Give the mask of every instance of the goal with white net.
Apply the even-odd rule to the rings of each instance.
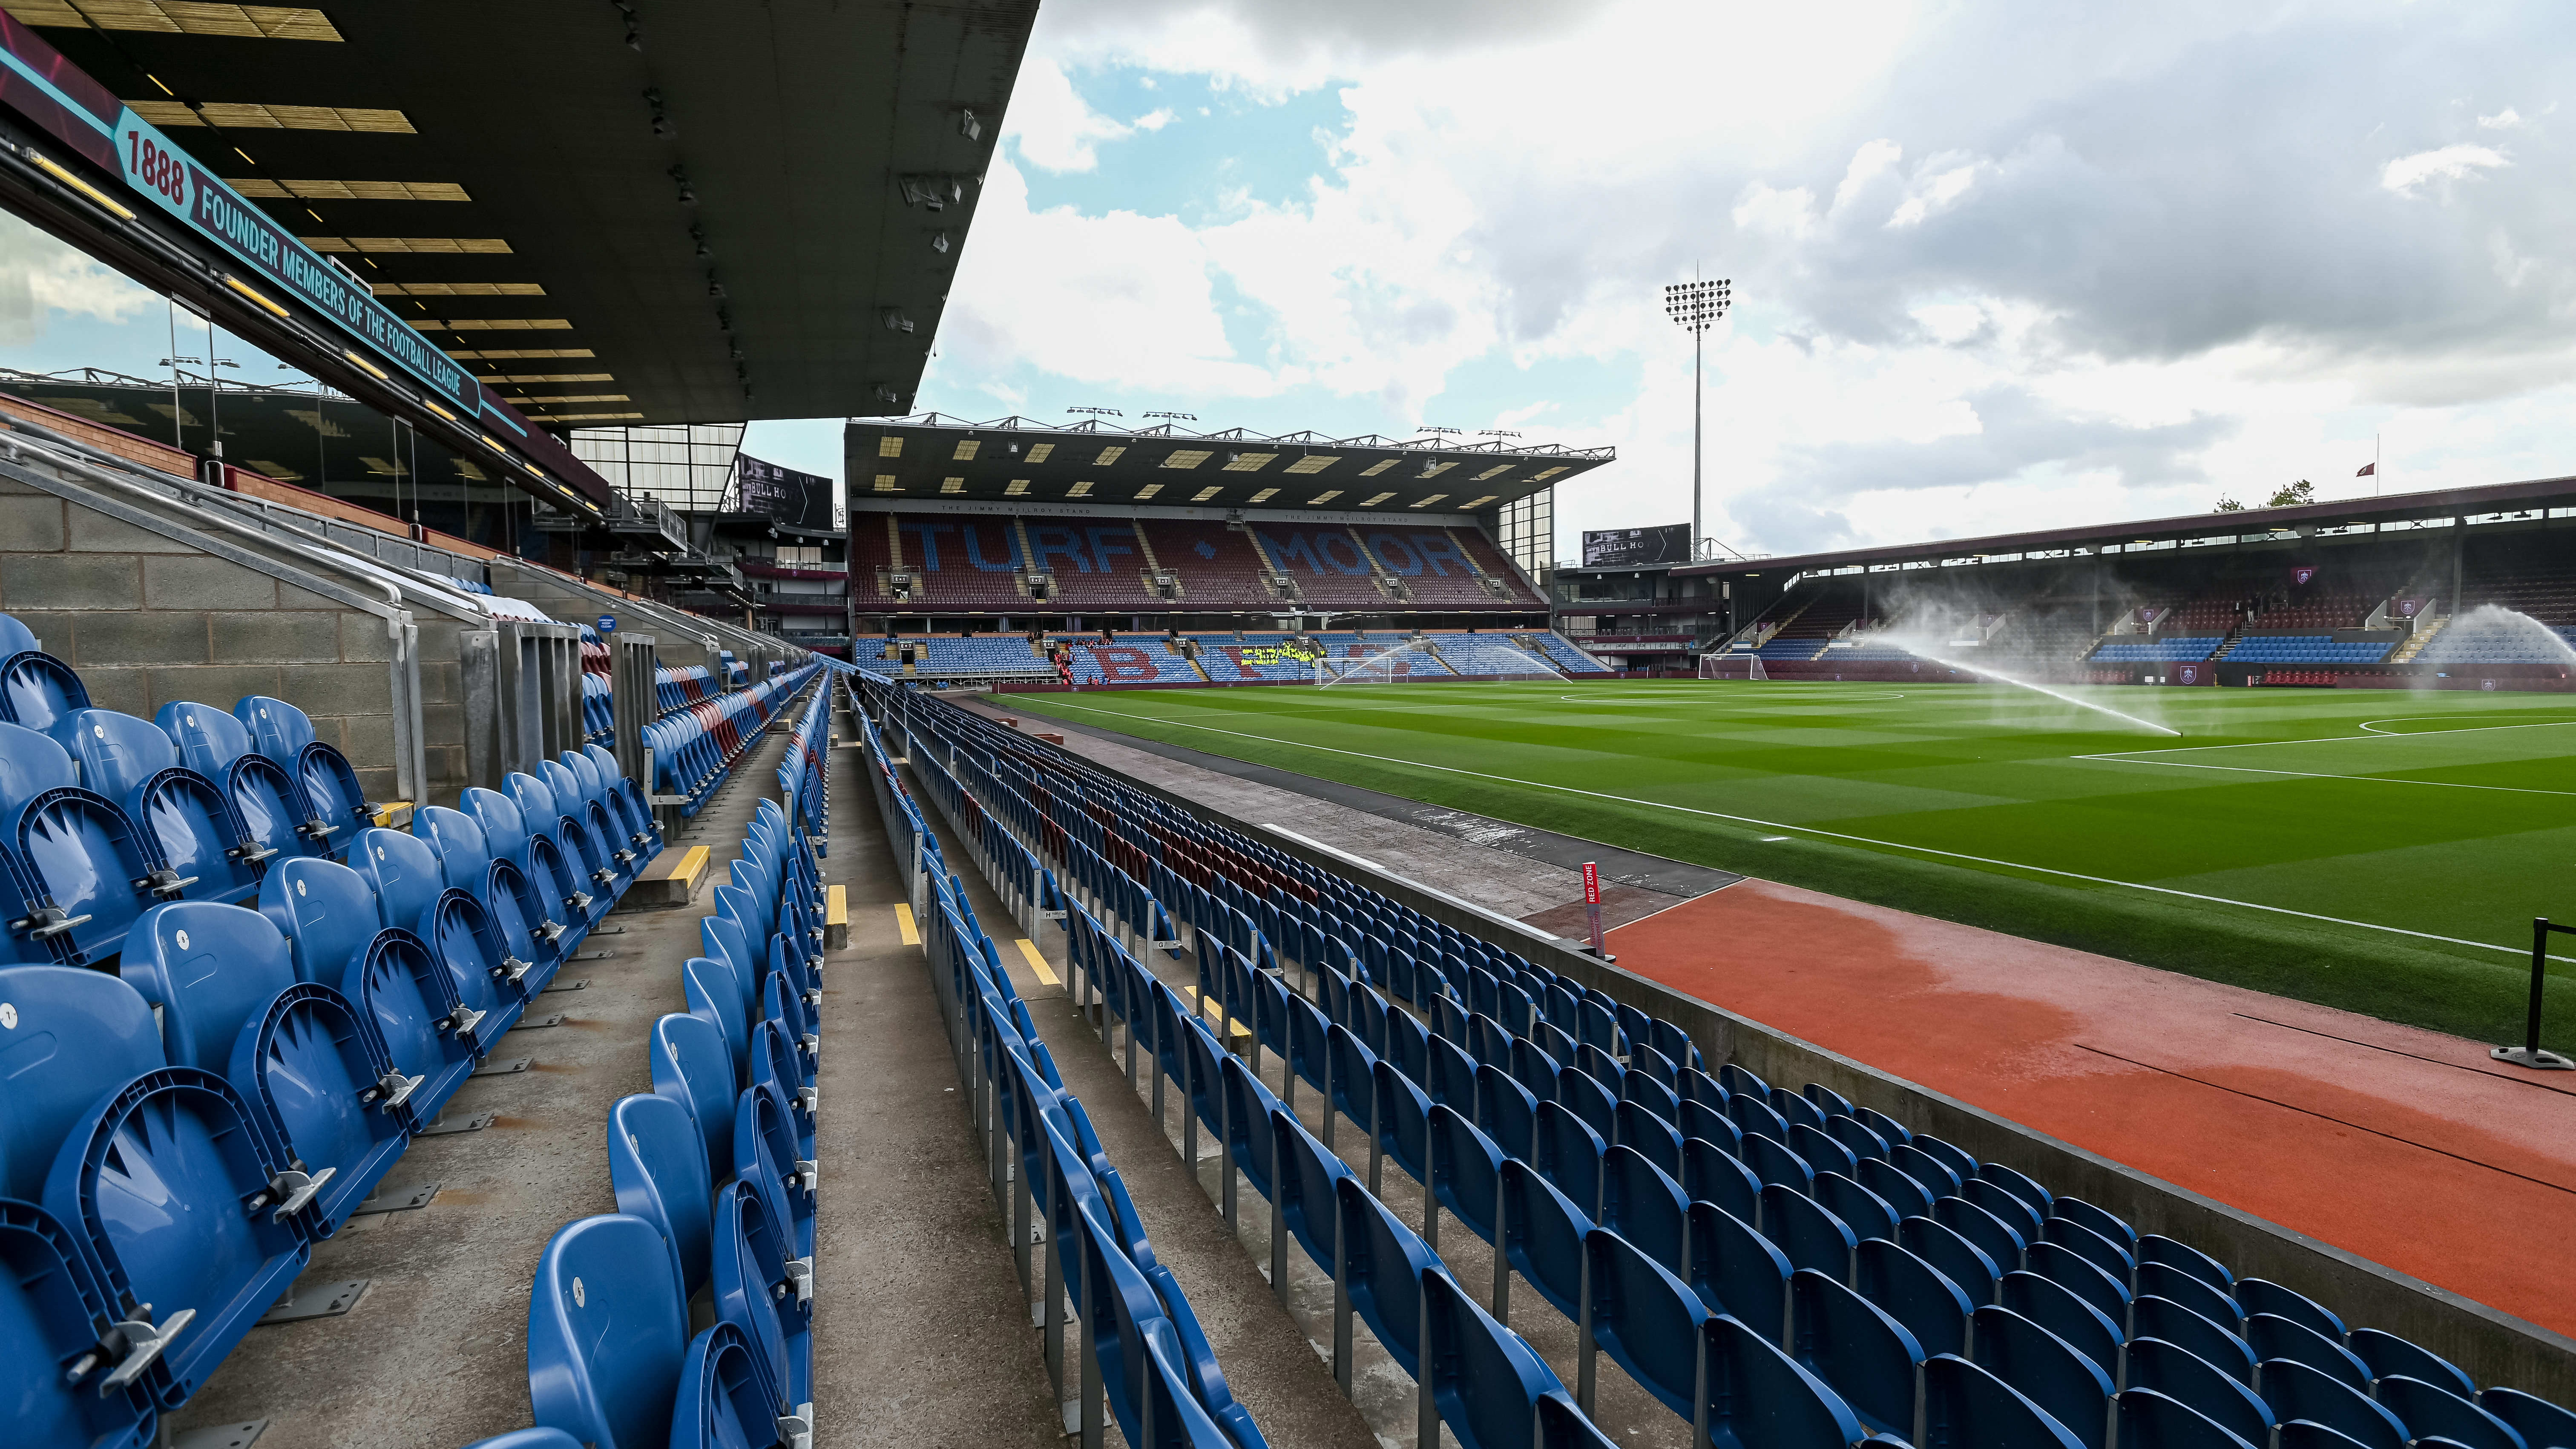
[[[1703,679],[1728,679],[1768,681],[1763,662],[1758,653],[1729,651],[1722,653],[1714,652],[1702,655],[1699,661],[1699,677]]]

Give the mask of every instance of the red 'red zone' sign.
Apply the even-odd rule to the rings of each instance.
[[[1589,905],[1598,905],[1601,901],[1598,867],[1596,862],[1584,862],[1581,868],[1585,902]]]

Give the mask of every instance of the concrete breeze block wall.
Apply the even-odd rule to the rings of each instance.
[[[0,478],[0,607],[34,630],[44,649],[78,669],[95,705],[150,719],[168,701],[191,700],[227,710],[244,695],[261,694],[288,700],[312,716],[317,735],[348,754],[370,799],[397,798],[390,674],[393,643],[381,618],[32,487]],[[461,719],[443,749],[435,732],[428,753],[433,792],[448,761],[443,798],[452,800],[463,781]],[[424,694],[451,711],[461,709],[453,638],[448,639],[443,672],[422,668]]]

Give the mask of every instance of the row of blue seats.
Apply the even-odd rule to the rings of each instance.
[[[779,703],[792,697],[822,666],[809,664],[790,674],[679,706],[641,731],[652,758],[655,794],[679,797],[682,815],[694,815],[729,777],[733,766],[768,725]]]
[[[255,895],[240,902],[176,899],[143,910],[117,942],[113,971],[47,964],[0,967],[0,1249],[11,1263],[0,1341],[15,1441],[48,1446],[153,1443],[158,1414],[182,1406],[308,1262],[315,1242],[335,1234],[536,996],[633,874],[603,865],[584,889],[532,886],[581,826],[567,810],[615,811],[619,794],[572,784],[561,807],[546,782],[514,774],[511,794],[469,789],[459,810],[422,809],[409,830],[359,829],[338,859],[302,854],[264,860]],[[659,848],[648,821],[630,837],[630,860]]]
[[[899,858],[919,857],[929,896],[923,916],[925,954],[974,1122],[988,1149],[992,1189],[1009,1203],[1014,1258],[1024,1292],[1039,1291],[1048,1367],[1060,1399],[1079,1403],[1068,1431],[1095,1445],[1113,1419],[1129,1443],[1208,1449],[1265,1449],[1266,1441],[1248,1410],[1235,1399],[1189,1301],[1169,1266],[1160,1262],[1084,1108],[1064,1083],[1028,1012],[912,797],[890,768],[883,739],[865,714],[854,710],[890,842]],[[1032,1212],[1047,1226],[1042,1286],[1030,1258]],[[1073,1346],[1063,1336],[1071,1322],[1081,1329]]]
[[[711,1449],[775,1444],[810,1449],[814,1428],[812,1370],[814,1215],[819,1173],[815,1141],[824,890],[798,794],[823,788],[823,776],[799,772],[781,800],[761,800],[700,933],[706,954],[685,961],[680,974],[689,1011],[657,1018],[647,1043],[653,1092],[620,1098],[607,1117],[605,1140],[617,1212],[570,1221],[549,1238],[530,1288],[526,1358],[533,1427],[483,1441],[475,1449]],[[819,761],[827,695],[819,694],[800,719],[790,753]]]
[[[2395,1335],[2352,1329],[2289,1290],[2254,1279],[2238,1284],[2220,1266],[2176,1242],[2138,1234],[2113,1217],[1814,1089],[1781,1094],[1731,1065],[1738,1092],[1705,1075],[1681,1031],[1480,944],[1482,961],[1464,960],[1454,931],[1417,918],[1407,951],[1382,934],[1410,911],[1345,887],[1344,918],[1370,921],[1362,949],[1330,934],[1280,932],[1287,956],[1314,973],[1321,1013],[1282,991],[1238,933],[1201,944],[1202,996],[1254,1021],[1256,1048],[1270,1046],[1398,1155],[1439,1174],[1425,1103],[1449,1110],[1453,1132],[1477,1132],[1639,1243],[1718,1311],[1691,1228],[1771,1234],[1778,1282],[1747,1318],[1796,1337],[1792,1311],[1802,1290],[1845,1321],[1867,1319],[1817,1284],[1800,1290],[1794,1275],[1812,1271],[1833,1285],[1881,1284],[1879,1311],[1914,1336],[1912,1356],[1880,1354],[1895,1379],[1952,1347],[2053,1399],[2080,1440],[2098,1447],[2112,1411],[2109,1383],[2160,1392],[2174,1407],[2138,1401],[2172,1433],[2215,1423],[2257,1444],[2296,1411],[2365,1443],[2385,1444],[2394,1399],[2439,1431],[2497,1449],[2559,1443],[2576,1434],[2576,1417],[2511,1389],[2478,1390],[2457,1369]],[[1026,739],[949,710],[941,718],[995,746],[1030,752]],[[1431,1031],[1376,996],[1372,978],[1427,1012]],[[1211,902],[1182,900],[1174,914],[1203,929]],[[1332,879],[1274,852],[1276,868],[1329,886]],[[1832,1351],[1809,1337],[1811,1367],[1826,1368]],[[1880,1392],[1855,1394],[1854,1407],[1890,1402],[1880,1374]],[[1301,902],[1283,896],[1276,919],[1292,921]],[[1157,877],[1158,889],[1194,890],[1180,877]],[[1875,1427],[1916,1432],[1890,1415]],[[2292,1405],[2276,1412],[2257,1389]],[[1498,1200],[1486,1220],[1509,1221]]]
[[[1066,917],[1077,1002],[1100,1005],[1103,1045],[1114,1047],[1119,1023],[1126,1026],[1126,1071],[1134,1083],[1140,1039],[1153,1069],[1153,1109],[1162,1117],[1166,1075],[1181,1084],[1183,1160],[1197,1159],[1197,1128],[1209,1126],[1224,1153],[1220,1202],[1230,1224],[1235,1221],[1237,1173],[1273,1204],[1271,1279],[1283,1302],[1288,1298],[1287,1242],[1296,1241],[1336,1282],[1335,1373],[1346,1394],[1353,1380],[1349,1319],[1357,1313],[1403,1370],[1416,1379],[1418,1435],[1429,1444],[1444,1421],[1463,1444],[1577,1445],[1610,1444],[1543,1361],[1508,1326],[1473,1303],[1436,1253],[1436,1234],[1417,1236],[1376,1196],[1381,1164],[1373,1150],[1366,1186],[1333,1151],[1333,1103],[1351,1111],[1349,1073],[1336,1090],[1315,1078],[1326,1099],[1325,1137],[1319,1142],[1295,1117],[1293,1092],[1284,1104],[1260,1083],[1258,1039],[1249,1066],[1219,1045],[1216,1035],[1080,904],[1070,904]],[[1779,1390],[1797,1382],[1798,1368],[1757,1339],[1731,1332],[1718,1338],[1720,1381],[1761,1388],[1756,1398],[1724,1396],[1710,1422],[1719,1442],[1741,1442],[1752,1425],[1734,1423],[1737,1414],[1771,1424],[1852,1424],[1828,1394],[1808,1396],[1803,1417]],[[1243,980],[1258,980],[1287,1003],[1275,977],[1237,956]],[[1231,951],[1218,937],[1203,934],[1196,949],[1203,962]],[[1084,882],[1089,873],[1075,868],[1065,876],[1077,893],[1105,904]],[[1161,928],[1126,924],[1129,937],[1151,941]],[[934,748],[913,752],[915,763],[943,756]],[[1213,1002],[1211,982],[1203,978],[1200,997]]]
[[[2102,644],[2089,656],[2093,663],[2184,662],[2207,660],[2223,641],[2223,636],[2189,636],[2161,638],[2146,642],[2114,642]]]

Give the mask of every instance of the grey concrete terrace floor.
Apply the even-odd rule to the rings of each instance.
[[[1286,1308],[1269,1284],[1269,1205],[1246,1184],[1238,1191],[1237,1229],[1230,1233],[1219,1209],[1221,1157],[1209,1131],[1198,1132],[1198,1162],[1184,1163],[1180,1092],[1166,1083],[1164,1121],[1155,1121],[1150,1071],[1140,1054],[1137,1086],[1127,1087],[1121,1031],[1106,1043],[1067,995],[1066,935],[1055,922],[1042,925],[1035,940],[1053,979],[1042,978],[1018,945],[1018,928],[922,790],[915,788],[951,867],[961,878],[1071,1092],[1083,1102],[1132,1197],[1158,1260],[1170,1265],[1204,1325],[1230,1387],[1274,1446],[1381,1444],[1405,1449],[1418,1443],[1412,1379],[1355,1323],[1354,1400],[1344,1401],[1330,1374],[1332,1276],[1291,1243]],[[1597,1363],[1596,1422],[1619,1443],[1653,1449],[1688,1444],[1690,1426],[1653,1399],[1604,1356]],[[1570,1388],[1576,1381],[1575,1327],[1515,1276],[1508,1319]],[[1487,1245],[1444,1212],[1438,1252],[1454,1276],[1490,1312],[1494,1259]],[[1381,1200],[1419,1233],[1423,1225],[1423,1188],[1390,1161],[1383,1168]],[[1153,951],[1148,966],[1185,1001],[1195,999],[1196,959]],[[1333,1135],[1354,1170],[1366,1174],[1368,1128],[1343,1116]],[[1326,1128],[1319,1094],[1301,1084],[1295,1096],[1296,1115],[1321,1138]],[[1256,1064],[1265,1086],[1282,1093],[1284,1062],[1264,1051]],[[1007,1255],[1007,1233],[996,1222],[992,1252]],[[1005,1292],[1020,1292],[1004,1256]]]
[[[555,1231],[571,1219],[616,1211],[603,1136],[609,1108],[620,1096],[651,1091],[647,1038],[655,1017],[684,1010],[681,964],[701,953],[699,920],[713,908],[705,891],[689,908],[614,911],[557,973],[557,986],[528,1010],[531,1025],[560,1012],[560,1026],[516,1028],[493,1049],[491,1062],[527,1059],[526,1070],[471,1079],[445,1107],[448,1123],[494,1114],[485,1130],[418,1137],[388,1173],[381,1198],[435,1182],[438,1192],[425,1208],[360,1215],[317,1247],[297,1289],[362,1278],[369,1286],[345,1315],[254,1328],[184,1408],[163,1420],[170,1434],[266,1419],[257,1449],[449,1449],[531,1423],[525,1356],[529,1290],[540,1254]],[[756,744],[675,842],[709,846],[713,881],[723,881],[759,799],[775,795],[774,774],[785,747],[784,729]]]

